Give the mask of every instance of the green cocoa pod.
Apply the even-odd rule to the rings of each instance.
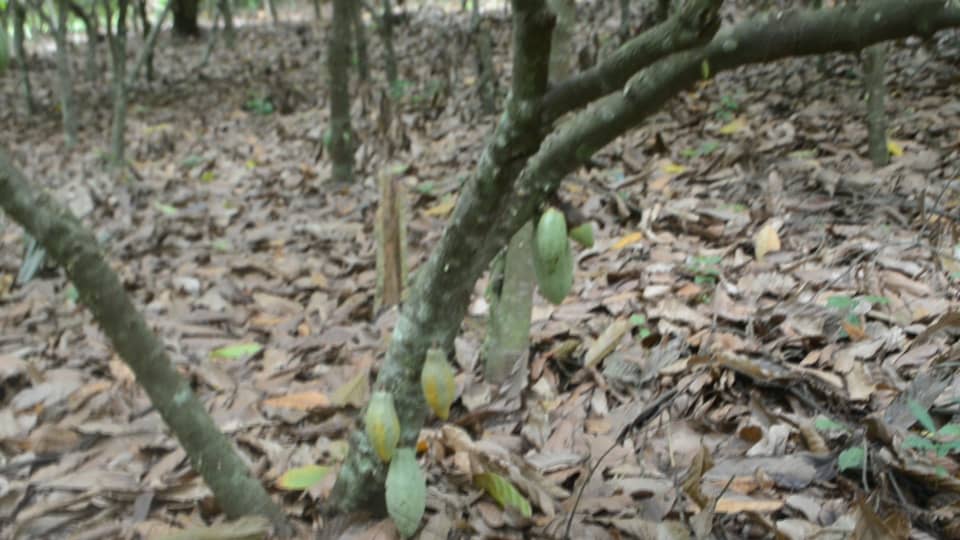
[[[592,223],[588,221],[570,230],[569,233],[570,238],[585,248],[591,248],[594,244],[594,237]]]
[[[410,448],[398,448],[393,460],[390,464],[385,482],[385,494],[387,510],[402,538],[410,538],[415,534],[425,513],[426,503],[426,479],[417,462],[414,449]]]
[[[559,265],[568,247],[566,220],[563,213],[555,208],[549,207],[541,215],[536,227],[534,243],[534,258],[539,260],[548,274],[552,274]]]
[[[574,266],[573,253],[568,240],[564,236],[564,248],[559,260],[552,262],[543,260],[535,251],[534,260],[534,268],[537,281],[541,294],[551,303],[559,305],[571,290],[573,282]]]

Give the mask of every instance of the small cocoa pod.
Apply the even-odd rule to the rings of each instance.
[[[400,437],[400,426],[392,395],[385,391],[376,391],[371,396],[364,419],[366,432],[375,451],[383,462],[390,462]]]
[[[427,352],[421,374],[421,383],[424,396],[429,408],[442,420],[446,420],[449,416],[450,408],[456,396],[456,383],[454,379],[455,372],[448,362],[444,353],[440,348],[432,347]]]

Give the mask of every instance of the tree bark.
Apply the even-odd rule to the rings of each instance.
[[[123,285],[104,258],[93,235],[68,211],[59,206],[47,192],[33,191],[22,174],[12,163],[4,151],[0,149],[0,206],[42,244],[75,285],[82,301],[88,308],[123,360],[128,364],[153,404],[184,448],[195,470],[203,477],[227,515],[234,518],[246,515],[263,515],[269,518],[282,536],[290,536],[291,530],[284,515],[250,471],[229,440],[223,435],[191,388],[190,384],[173,366],[161,341],[152,333],[142,315],[136,310]]]
[[[333,14],[332,29],[329,44],[327,61],[329,73],[330,123],[327,138],[327,145],[332,163],[333,181],[343,183],[352,183],[354,179],[354,136],[351,125],[350,112],[349,75],[351,28],[353,0],[333,0]]]
[[[886,166],[889,162],[889,151],[887,145],[887,121],[885,107],[885,98],[886,90],[884,82],[884,73],[886,50],[886,45],[881,43],[871,46],[864,50],[864,84],[867,96],[868,153],[873,164],[878,167]]]

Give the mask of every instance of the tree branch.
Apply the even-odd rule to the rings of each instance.
[[[687,0],[682,7],[665,21],[650,28],[626,43],[609,57],[595,66],[561,82],[544,97],[544,123],[549,124],[564,114],[584,106],[620,88],[632,75],[656,61],[673,53],[706,44],[720,28],[719,9],[723,0]]]
[[[875,0],[865,4],[816,10],[800,10],[761,15],[720,33],[705,47],[675,54],[659,61],[631,78],[620,93],[608,96],[566,122],[544,142],[538,153],[531,158],[516,182],[516,193],[487,237],[493,246],[498,248],[530,218],[545,193],[552,193],[564,177],[578,167],[597,151],[662,107],[665,102],[703,77],[703,66],[708,66],[711,75],[748,64],[766,62],[793,56],[813,55],[836,51],[856,51],[875,43],[916,35],[928,36],[939,30],[960,25],[960,5],[942,0]]]

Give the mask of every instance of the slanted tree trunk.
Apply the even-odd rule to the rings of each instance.
[[[262,515],[271,520],[280,537],[288,537],[293,533],[283,513],[251,473],[231,442],[219,429],[191,388],[191,384],[173,366],[163,344],[151,330],[128,296],[125,288],[100,251],[97,239],[67,210],[59,206],[48,193],[32,189],[24,176],[12,163],[4,150],[0,149],[0,207],[42,244],[75,286],[83,303],[89,310],[122,359],[127,363],[161,416],[183,447],[193,467],[203,478],[227,516],[236,518],[247,515]]]
[[[199,0],[170,0],[174,3],[172,8],[174,16],[173,30],[176,35],[183,37],[194,37],[199,36],[198,16],[199,6]]]
[[[887,122],[885,108],[885,98],[886,90],[884,82],[884,73],[886,50],[886,45],[881,43],[868,47],[863,51],[864,81],[867,97],[868,154],[874,165],[880,167],[887,165],[889,161],[889,152],[887,144]]]
[[[205,68],[210,59],[218,38],[219,31],[220,11],[216,10],[207,44],[205,48],[204,53],[199,63],[194,67],[192,71],[199,72]]]
[[[354,8],[352,0],[333,0],[333,19],[328,51],[328,58],[330,105],[330,121],[327,136],[327,146],[332,163],[333,181],[343,183],[352,183],[354,179],[354,136],[351,125],[350,112],[349,75],[351,30],[350,25]]]
[[[431,347],[449,349],[465,315],[475,283],[494,256],[533,215],[540,204],[556,190],[563,177],[588,161],[593,154],[661,108],[669,99],[703,78],[707,66],[711,75],[751,63],[767,62],[791,56],[820,54],[834,50],[857,51],[874,43],[918,34],[928,35],[942,28],[960,26],[960,6],[940,0],[884,0],[817,11],[788,11],[775,17],[762,14],[716,34],[721,23],[716,0],[688,0],[663,23],[643,32],[594,67],[571,78],[545,93],[551,26],[542,0],[514,0],[513,88],[500,121],[462,193],[438,245],[417,272],[417,279],[397,319],[388,352],[373,389],[391,393],[401,423],[400,447],[414,445],[426,414],[419,379],[426,351]],[[351,449],[327,503],[340,511],[383,508],[383,482],[386,472],[362,429],[351,435]]]

